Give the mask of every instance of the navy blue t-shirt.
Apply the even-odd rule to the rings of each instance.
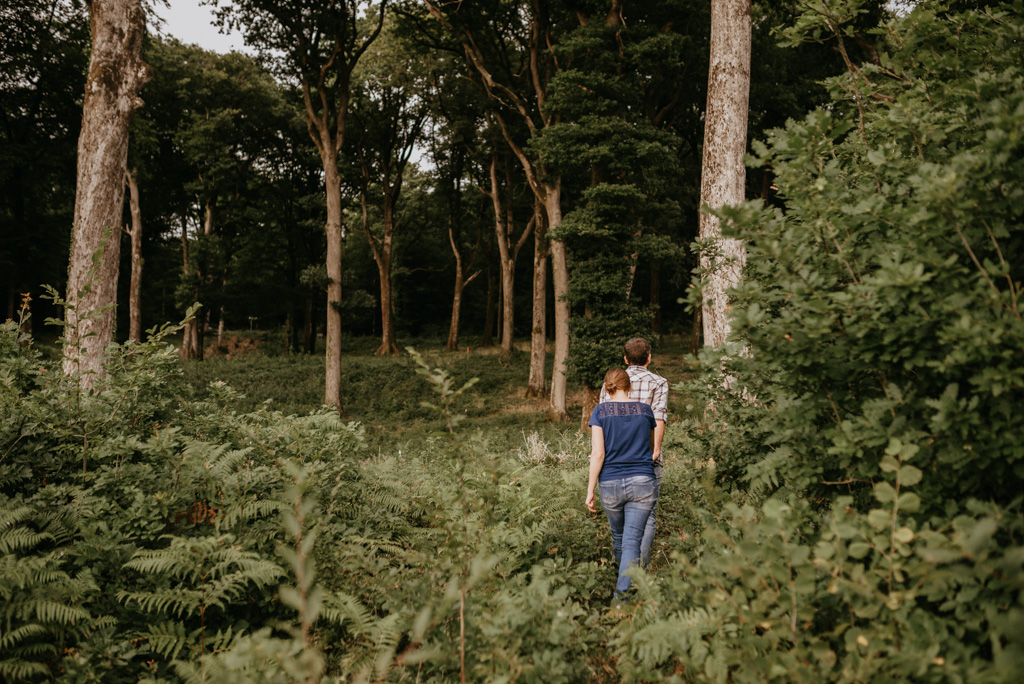
[[[598,404],[594,409],[588,425],[602,428],[604,437],[605,459],[598,481],[604,481],[642,475],[654,477],[653,454],[651,444],[651,433],[656,424],[652,409],[648,404],[636,401],[622,402],[611,401]]]

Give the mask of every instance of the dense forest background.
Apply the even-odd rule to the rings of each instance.
[[[90,102],[82,90],[113,72],[89,67],[100,9],[144,6],[136,1],[13,0],[0,6],[0,175],[0,255],[9,319],[0,326],[0,675],[5,681],[206,682],[488,681],[573,682],[1010,682],[1024,669],[1024,356],[1021,273],[1024,268],[1024,3],[831,0],[753,3],[745,200],[707,210],[700,206],[713,4],[696,2],[487,1],[354,3],[215,1],[221,22],[240,28],[261,56],[217,55],[145,32],[142,107],[132,116],[110,240],[124,242],[112,275],[98,275],[111,243],[80,261],[72,247],[82,156],[75,151]],[[634,570],[635,595],[617,603],[606,521],[583,510],[589,438],[558,404],[559,323],[569,327],[567,366],[576,410],[633,333],[653,337],[655,369],[671,381],[659,526],[650,567]],[[698,322],[719,241],[697,235],[709,215],[743,246],[746,262],[728,293],[728,339],[703,345]],[[96,371],[81,372],[82,329],[113,311],[119,322]],[[75,301],[116,279],[117,310],[83,311]],[[77,265],[86,285],[69,287]]]
[[[325,328],[324,264],[326,251],[323,169],[307,130],[300,87],[284,69],[239,53],[219,55],[150,32],[142,53],[153,74],[141,93],[145,104],[133,119],[128,166],[137,184],[142,223],[141,317],[145,328],[182,317],[190,304],[202,302],[204,321],[213,329],[286,328],[292,351],[312,353]],[[547,245],[533,238],[534,198],[493,114],[503,105],[488,96],[457,43],[414,3],[389,7],[383,35],[355,67],[345,147],[340,158],[344,220],[342,293],[343,330],[354,336],[381,335],[381,273],[368,240],[394,233],[388,272],[390,306],[399,337],[448,337],[457,267],[466,279],[459,330],[465,345],[498,344],[501,336],[501,267],[496,228],[507,236],[513,263],[514,337],[525,342],[531,331],[533,256]],[[606,26],[604,3],[545,4],[548,39],[558,70],[551,75],[544,109],[555,123],[538,136],[506,114],[514,144],[535,147],[563,177],[562,207],[580,281],[616,278],[615,259],[631,259],[630,287],[618,293],[646,318],[653,333],[693,334],[693,316],[680,305],[696,261],[689,247],[696,236],[710,12],[707,3],[679,1],[630,6],[626,24]],[[5,37],[1,261],[7,318],[14,318],[24,292],[32,297],[38,320],[60,313],[40,298],[44,282],[62,291],[66,281],[83,76],[88,60],[89,32],[85,3],[18,1],[5,9],[5,22],[21,28]],[[749,140],[827,101],[821,79],[846,69],[839,54],[827,44],[780,48],[773,29],[794,22],[800,3],[766,3],[755,8]],[[519,88],[526,79],[530,25],[514,21],[515,5],[479,4],[467,17],[502,78]],[[117,335],[123,341],[129,334],[130,237],[123,233]],[[749,173],[749,196],[771,198],[771,172]],[[608,180],[621,186],[617,196],[601,200],[587,191]],[[602,200],[629,209],[628,221],[600,215]],[[875,25],[884,11],[880,4],[857,19],[863,27]],[[553,290],[548,277],[547,330],[553,335]],[[613,264],[592,264],[591,243]],[[126,196],[123,226],[132,224]],[[863,57],[854,42],[852,59]],[[488,174],[496,165],[496,186]]]

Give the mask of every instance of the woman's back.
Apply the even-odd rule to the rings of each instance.
[[[653,411],[649,405],[635,401],[609,401],[597,405],[592,413],[589,424],[601,428],[604,436],[604,463],[599,476],[600,481],[643,475],[654,477],[653,454],[650,440],[651,432],[655,426]]]

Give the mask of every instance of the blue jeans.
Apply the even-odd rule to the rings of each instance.
[[[654,460],[655,482],[655,502],[647,521],[642,540],[640,550],[643,567],[648,567],[650,561],[652,544],[656,533],[656,514],[658,499],[660,499],[660,487],[663,469],[662,459]]]
[[[598,482],[601,503],[610,525],[612,535],[615,560],[619,565],[619,573],[615,589],[618,596],[624,594],[631,587],[631,579],[626,573],[630,568],[638,565],[640,560],[640,548],[646,525],[656,503],[656,482],[654,478],[645,475]]]

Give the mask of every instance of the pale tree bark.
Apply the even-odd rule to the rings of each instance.
[[[555,326],[555,346],[553,362],[551,389],[551,412],[557,420],[568,420],[567,401],[567,363],[569,355],[569,333],[570,307],[568,299],[569,289],[569,278],[565,244],[560,240],[551,240],[552,273],[554,288]],[[560,180],[546,188],[545,200],[550,230],[552,226],[559,226],[562,218],[560,200]]]
[[[712,0],[710,58],[701,183],[701,204],[714,209],[743,202],[746,173],[743,158],[745,152],[749,101],[751,42],[751,0]],[[738,283],[746,257],[745,246],[740,240],[722,239],[719,218],[703,212],[700,216],[699,234],[701,238],[715,242],[717,255],[701,254],[701,266],[708,274],[704,283],[702,313],[705,344],[718,348],[726,341],[729,331],[727,290]]]
[[[129,339],[137,343],[141,342],[142,336],[141,309],[141,280],[143,263],[141,254],[142,238],[142,220],[138,185],[131,171],[126,170],[125,176],[129,191],[129,201],[131,220],[131,227],[126,231],[130,238],[131,250],[131,268],[129,298]]]
[[[526,397],[546,397],[545,371],[546,361],[546,321],[547,261],[548,253],[546,219],[543,205],[535,202],[534,213],[535,226],[534,231],[533,308],[531,335],[531,351],[529,377],[526,393]]]
[[[79,141],[75,208],[69,266],[63,371],[68,375],[79,374],[81,386],[90,386],[95,375],[101,373],[104,353],[114,336],[116,295],[120,252],[120,226],[124,195],[124,174],[127,158],[128,131],[133,112],[143,104],[138,94],[149,77],[149,69],[140,56],[146,21],[140,0],[93,0],[90,6],[92,46],[84,99],[82,125]]]

